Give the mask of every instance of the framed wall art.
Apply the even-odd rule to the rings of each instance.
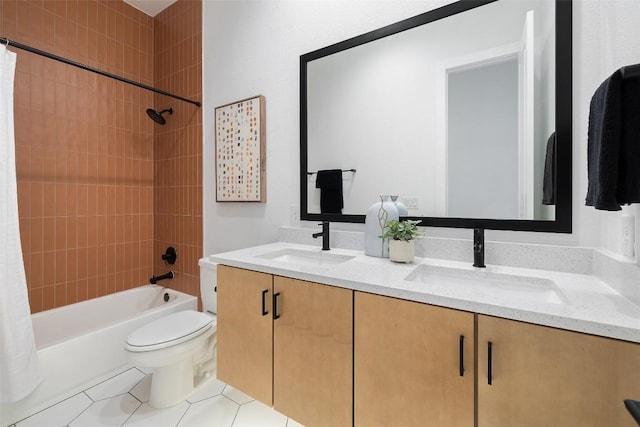
[[[265,202],[266,198],[265,119],[265,96],[260,95],[221,106],[215,108],[215,140],[216,162],[216,202]]]

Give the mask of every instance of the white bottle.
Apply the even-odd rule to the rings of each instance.
[[[389,257],[388,243],[388,239],[384,239],[380,237],[383,233],[387,221],[399,219],[399,214],[396,206],[389,196],[380,196],[381,201],[376,203],[368,208],[365,221],[365,247],[364,249],[365,255],[380,257]]]
[[[398,196],[390,196],[392,201],[396,206],[398,210],[399,215],[402,216],[407,216],[408,214],[408,210],[406,206],[402,202],[398,200]]]

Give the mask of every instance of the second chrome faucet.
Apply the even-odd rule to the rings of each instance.
[[[322,237],[322,250],[328,250],[330,249],[329,244],[329,221],[324,221],[318,225],[322,225],[322,231],[317,233],[315,233],[311,236],[314,238]]]

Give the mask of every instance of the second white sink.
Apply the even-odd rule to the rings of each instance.
[[[552,280],[544,278],[499,273],[478,269],[470,270],[420,264],[410,274],[406,276],[404,280],[431,285],[454,287],[461,292],[467,292],[474,296],[483,292],[489,299],[493,295],[502,299],[509,299],[558,304],[567,304],[568,300]]]
[[[332,266],[346,262],[356,257],[347,255],[318,250],[317,251],[297,249],[287,248],[255,256],[258,258],[268,259],[293,264],[291,265],[314,266]]]

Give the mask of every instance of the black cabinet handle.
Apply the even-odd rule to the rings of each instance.
[[[266,294],[268,293],[268,289],[262,291],[262,316],[264,316],[268,314],[268,312],[266,309]]]
[[[488,385],[492,385],[492,342],[488,342]]]
[[[273,295],[273,318],[274,320],[280,318],[280,315],[278,314],[277,303],[278,296],[280,296],[280,293],[278,292]]]
[[[464,376],[464,335],[460,335],[459,342],[459,374],[461,377]]]

